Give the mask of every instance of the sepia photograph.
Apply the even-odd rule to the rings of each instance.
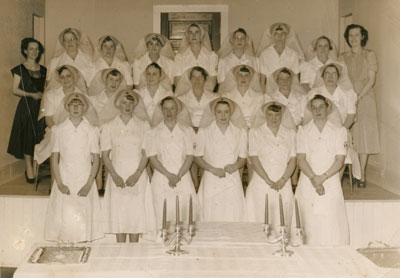
[[[400,277],[400,158],[400,98],[396,89],[400,87],[400,0],[81,0],[3,0],[0,4],[1,115],[0,152],[0,278],[100,277],[184,277],[393,278]]]

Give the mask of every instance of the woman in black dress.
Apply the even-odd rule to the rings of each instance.
[[[46,76],[46,68],[38,63],[44,51],[42,44],[38,41],[32,38],[24,38],[21,42],[21,54],[26,58],[25,62],[15,67],[11,71],[13,78],[13,94],[20,97],[16,111],[12,128],[7,152],[19,159],[25,159],[26,167],[25,175],[27,183],[33,183],[34,179],[34,172],[32,160],[34,145],[42,141],[44,129],[44,120],[38,121],[38,117],[40,108],[40,103],[45,84]]]

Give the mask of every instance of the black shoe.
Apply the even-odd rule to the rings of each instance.
[[[27,173],[25,170],[25,174],[26,182],[30,184],[33,184],[35,180],[35,178],[28,178]]]
[[[366,180],[362,181],[359,181],[359,187],[362,188],[366,188]]]

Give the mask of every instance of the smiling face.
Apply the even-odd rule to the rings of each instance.
[[[24,52],[26,55],[28,59],[36,60],[39,54],[39,47],[38,43],[34,42],[29,42],[31,43],[28,43],[27,49],[24,50]]]
[[[135,106],[136,106],[136,102],[134,98],[131,97],[133,96],[127,95],[129,96],[124,96],[121,100],[119,105],[119,109],[121,114],[127,116],[131,116],[133,113]]]
[[[323,73],[323,77],[324,83],[326,87],[336,87],[338,82],[339,75],[336,68],[333,66],[329,66],[327,67],[326,67]]]
[[[320,99],[315,99],[311,101],[311,111],[313,115],[314,120],[325,120],[327,119],[328,111],[328,106],[324,100]]]
[[[84,106],[81,100],[79,99],[73,99],[68,105],[68,110],[70,114],[71,117],[75,118],[79,118],[83,116],[84,110]]]
[[[360,28],[354,28],[349,30],[348,40],[352,48],[353,47],[357,47],[361,45],[361,42],[363,38]]]
[[[266,120],[268,127],[273,128],[279,128],[282,118],[282,111],[277,112],[267,109],[266,108],[265,117],[266,115]]]
[[[162,105],[162,111],[164,118],[164,120],[171,122],[176,121],[178,110],[177,105],[174,100],[170,99],[172,100],[166,100]]]
[[[158,40],[150,39],[146,44],[146,46],[150,54],[159,54],[162,47],[162,46]]]
[[[277,79],[277,83],[280,91],[283,92],[283,91],[286,92],[291,90],[292,78],[293,77],[289,74],[285,72],[280,72],[278,75]]]
[[[145,76],[147,84],[148,85],[158,85],[160,81],[161,77],[161,74],[159,69],[153,66],[151,66],[147,68],[145,72]]]
[[[315,52],[316,50],[317,56],[321,59],[319,60],[323,60],[327,58],[329,54],[330,49],[329,44],[330,46],[329,41],[328,41],[324,38],[320,38],[316,43],[315,48]]]
[[[187,32],[187,39],[190,44],[200,44],[201,42],[201,30],[196,26],[190,26]]]
[[[74,76],[70,70],[69,69],[65,69],[60,73],[59,77],[60,77],[61,84],[64,90],[65,89],[66,89],[74,87],[75,82],[74,77]]]
[[[243,50],[245,48],[246,44],[246,35],[243,33],[238,31],[234,33],[232,41],[233,43],[233,47],[234,49]]]
[[[229,105],[225,103],[218,103],[215,108],[215,109],[214,113],[217,124],[222,125],[226,125],[229,123],[231,115],[231,110]]]
[[[120,74],[116,76],[109,74],[108,74],[106,78],[105,85],[107,91],[111,92],[115,92],[119,87],[121,83],[122,79]]]
[[[113,41],[111,40],[107,40],[102,43],[101,49],[102,57],[107,58],[113,58],[115,53],[115,45]]]
[[[76,52],[78,49],[78,39],[75,35],[74,33],[70,32],[66,32],[63,37],[64,47],[65,48],[67,52]]]

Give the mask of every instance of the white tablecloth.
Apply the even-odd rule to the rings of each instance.
[[[305,277],[309,278],[352,277],[369,277],[373,278],[382,277],[389,270],[380,268],[348,246],[338,247],[311,247],[307,246],[287,248],[295,252],[292,257],[277,257],[272,255],[273,251],[277,250],[279,246],[266,244],[261,225],[245,223],[200,223],[194,240],[190,246],[185,245],[181,248],[190,251],[188,255],[173,257],[164,252],[172,247],[166,247],[160,243],[143,242],[135,244],[89,244],[92,248],[88,263],[80,265],[65,265],[33,264],[25,263],[18,268],[14,276],[18,278],[77,277],[94,277],[98,278],[107,277],[201,277]]]

